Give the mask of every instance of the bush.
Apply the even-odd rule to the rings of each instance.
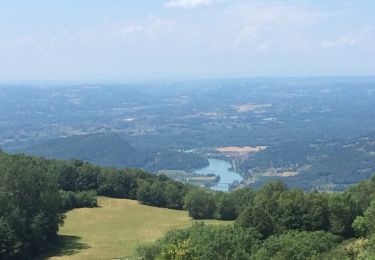
[[[138,255],[141,259],[208,259],[248,259],[251,255],[258,247],[260,242],[258,233],[250,229],[246,230],[237,228],[233,226],[207,226],[202,223],[197,223],[190,228],[182,230],[175,230],[166,234],[164,238],[152,244],[140,247],[137,251]]]
[[[62,199],[61,208],[66,211],[71,209],[78,208],[88,207],[89,208],[96,207],[97,205],[97,201],[96,197],[97,195],[96,191],[83,191],[79,192],[65,191],[60,191],[60,194]]]
[[[170,208],[173,209],[182,209],[184,197],[188,186],[185,186],[184,184],[173,181],[163,176],[156,179],[139,180],[137,192],[137,200],[147,205]]]
[[[185,207],[188,211],[190,216],[195,219],[209,219],[213,218],[216,211],[216,207],[215,198],[213,192],[207,190],[201,189],[193,189],[186,195],[185,200]]]
[[[273,259],[278,260],[289,259],[293,260],[314,259],[323,259],[319,256],[334,247],[340,242],[340,238],[332,234],[321,231],[312,232],[300,231],[289,231],[283,235],[271,236],[266,240],[263,243],[261,247],[250,259]]]

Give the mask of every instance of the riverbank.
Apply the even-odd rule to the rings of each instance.
[[[194,171],[194,173],[207,175],[208,174],[214,174],[220,176],[220,180],[214,185],[210,187],[213,189],[223,191],[228,191],[230,187],[230,185],[234,182],[241,182],[243,179],[239,172],[234,171],[234,169],[233,165],[229,162],[224,160],[218,159],[209,159],[209,164],[207,167]]]
[[[190,172],[185,171],[181,170],[162,170],[158,171],[158,174],[163,174],[174,180],[199,186],[203,186],[211,188],[216,190],[223,191],[229,191],[232,184],[238,185],[243,179],[241,175],[235,170],[236,168],[234,164],[225,160],[219,159],[208,159],[209,165],[206,167]]]

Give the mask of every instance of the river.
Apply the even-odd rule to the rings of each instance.
[[[220,181],[215,185],[211,187],[213,189],[223,191],[228,191],[229,187],[229,183],[230,184],[234,181],[239,181],[243,180],[239,173],[235,172],[236,171],[228,170],[233,166],[228,162],[223,160],[215,159],[209,159],[209,164],[207,167],[194,171],[195,173],[200,174],[208,174],[212,173],[216,175],[220,175]]]

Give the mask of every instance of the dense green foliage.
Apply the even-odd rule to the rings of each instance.
[[[186,198],[185,199],[185,206],[188,210],[189,211],[189,215],[195,219],[208,219],[213,218],[216,210],[215,200],[215,196],[212,192],[201,189],[197,189],[199,190],[193,190],[187,194]]]
[[[236,219],[235,225],[226,227],[194,226],[187,230],[173,231],[160,240],[153,244],[140,247],[137,254],[143,259],[292,259],[372,259],[375,255],[375,176],[341,193],[332,193],[306,192],[296,189],[289,189],[280,181],[269,182],[258,190],[246,189],[239,190],[229,193],[224,193],[201,190],[194,190],[188,193],[185,198],[185,206],[193,218],[200,218]],[[252,239],[247,241],[244,237]]]
[[[183,198],[188,190],[193,188],[192,187],[179,183],[170,180],[162,175],[157,178],[139,181],[138,185],[137,194],[137,200],[145,204],[174,209],[182,209],[184,204]]]
[[[183,208],[183,198],[190,187],[170,180],[164,176],[158,176],[135,169],[119,169],[98,167],[88,163],[76,160],[68,161],[58,161],[21,155],[10,155],[0,152],[0,259],[29,258],[47,250],[56,237],[58,229],[64,217],[64,211],[82,207],[96,207],[96,194],[114,197],[136,199],[138,195],[141,202],[151,205],[179,209]],[[143,192],[148,183],[152,184],[151,193]],[[161,196],[153,196],[158,193]]]
[[[171,180],[164,175],[158,176],[150,174],[138,169],[126,169],[106,168],[95,166],[89,163],[75,160],[70,162],[64,162],[58,161],[53,163],[54,170],[58,177],[58,184],[61,189],[67,191],[96,191],[98,195],[119,198],[136,199],[145,204],[149,205],[174,209],[182,209],[184,204],[184,195],[194,187],[177,182]]]
[[[96,191],[82,191],[78,192],[68,191],[60,191],[61,201],[61,208],[64,210],[68,210],[76,208],[91,207],[95,207],[97,206],[97,202],[96,198],[97,194]]]
[[[290,231],[286,233],[278,236],[271,236],[263,242],[261,248],[253,255],[251,259],[275,259],[282,260],[287,259],[294,260],[301,259],[299,260],[308,259],[321,259],[322,253],[326,252],[335,246],[340,242],[340,238],[332,234],[321,231],[312,232],[300,231]]]
[[[138,169],[127,169],[107,168],[95,166],[89,163],[75,160],[69,162],[63,161],[48,161],[58,178],[58,184],[61,189],[65,191],[77,192],[90,191],[96,191],[98,195],[118,198],[137,199],[144,204],[175,209],[182,209],[184,197],[188,190],[192,189],[193,187],[177,182],[173,181],[162,175],[158,176],[150,174]],[[74,193],[67,193],[64,195],[70,195]],[[84,193],[78,193],[78,197],[81,194],[88,194]],[[90,206],[89,202],[86,206]]]
[[[259,233],[252,229],[244,229],[234,226],[206,226],[201,224],[197,224],[188,229],[172,231],[166,234],[164,238],[150,245],[145,245],[138,248],[138,254],[141,259],[203,259],[211,260],[222,259],[252,259],[256,260],[261,259],[276,259],[280,260],[289,259],[322,259],[318,257],[336,246],[340,241],[340,237],[322,231],[312,232],[291,231],[279,236],[272,236],[265,240],[261,240]]]
[[[139,247],[137,252],[142,259],[198,259],[248,259],[258,246],[260,242],[258,233],[253,230],[246,230],[232,226],[207,226],[201,223],[198,223],[187,229],[172,231],[166,234],[164,238],[153,244]]]
[[[198,188],[173,181],[162,175],[157,176],[137,169],[121,169],[97,167],[89,163],[75,160],[69,161],[57,161],[20,155],[10,155],[0,152],[0,259],[27,258],[45,251],[56,236],[59,227],[63,219],[63,212],[72,208],[96,206],[96,194],[119,198],[137,199],[144,204],[175,209],[185,208],[194,219],[209,219],[236,220],[234,225],[216,227],[197,225],[185,230],[172,231],[164,238],[153,244],[141,247],[138,254],[143,258],[152,259],[156,257],[163,259],[319,259],[323,257],[333,259],[368,259],[375,256],[374,242],[375,238],[375,177],[340,193],[305,192],[298,189],[289,189],[280,181],[269,182],[257,190],[251,189],[242,189],[227,193]]]
[[[0,153],[0,255],[0,259],[25,258],[29,258],[47,249],[50,243],[56,236],[58,227],[62,220],[62,216],[60,208],[60,198],[55,175],[50,170],[40,159],[17,156],[10,157]]]

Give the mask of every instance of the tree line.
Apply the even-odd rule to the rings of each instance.
[[[263,185],[259,190],[247,189],[242,189],[227,193],[214,192],[206,190],[200,190],[190,191],[185,198],[185,205],[190,215],[199,219],[212,218],[236,220],[233,225],[221,226],[209,226],[199,223],[187,229],[170,231],[163,238],[153,243],[138,247],[138,256],[142,259],[375,259],[375,176],[369,180],[362,182],[348,189],[344,192],[336,193],[305,192],[298,189],[289,189],[280,181],[273,181]]]
[[[184,197],[188,191],[194,187],[175,182],[164,176],[157,176],[138,169],[123,169],[99,167],[79,160],[61,161],[23,155],[10,155],[0,151],[0,259],[28,259],[47,251],[56,240],[59,227],[63,224],[65,211],[75,208],[97,206],[96,195],[119,198],[138,199],[143,203],[160,207],[166,207],[174,209],[182,209],[184,204]]]
[[[280,181],[273,181],[256,190],[246,188],[227,193],[210,190],[176,182],[163,175],[154,175],[138,169],[123,169],[99,167],[86,162],[76,160],[60,161],[22,155],[10,155],[0,151],[0,259],[25,259],[46,252],[56,238],[59,227],[64,222],[64,211],[79,207],[96,207],[96,195],[120,198],[136,199],[144,204],[175,209],[186,209],[193,219],[210,219],[233,220],[235,224],[217,227],[201,225],[196,225],[188,229],[173,231],[154,244],[141,247],[138,251],[141,259],[174,259],[178,256],[185,256],[179,259],[229,259],[234,255],[238,259],[299,259],[318,258],[325,255],[331,259],[343,259],[347,256],[358,256],[374,257],[375,227],[375,177],[352,187],[344,192],[336,193],[305,192],[298,189],[289,189]]]

